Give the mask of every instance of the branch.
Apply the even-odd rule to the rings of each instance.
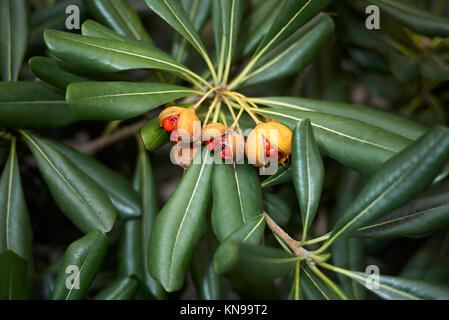
[[[297,241],[293,239],[273,220],[271,218],[266,212],[263,212],[266,222],[269,228],[288,246],[297,256],[306,255],[310,252],[309,251],[301,247],[297,248],[298,241]]]
[[[86,154],[92,155],[100,150],[105,148],[111,145],[122,141],[127,139],[131,137],[141,129],[141,127],[149,120],[143,120],[138,122],[131,125],[125,126],[115,131],[107,136],[97,138],[86,143],[75,147],[80,151]]]

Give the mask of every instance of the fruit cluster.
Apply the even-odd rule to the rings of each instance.
[[[291,147],[292,133],[290,129],[278,122],[273,120],[258,123],[248,136],[246,142],[242,134],[238,133],[233,126],[227,127],[221,123],[215,122],[205,125],[201,130],[201,123],[197,116],[194,108],[185,108],[177,106],[172,106],[163,110],[159,116],[159,127],[163,127],[165,131],[171,133],[170,140],[176,142],[175,149],[175,160],[177,164],[185,168],[188,167],[203,141],[210,150],[218,153],[219,157],[225,160],[232,160],[237,163],[243,160],[245,152],[250,163],[257,167],[263,167],[268,166],[270,162],[278,162],[282,164],[288,159],[291,153]],[[181,152],[187,149],[189,149],[189,152]]]

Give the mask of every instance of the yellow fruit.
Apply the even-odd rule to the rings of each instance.
[[[193,159],[200,148],[199,147],[199,146],[194,145],[193,147],[184,145],[180,142],[179,142],[173,146],[172,151],[171,158],[172,156],[172,162],[181,167],[185,168],[189,167]]]
[[[250,163],[258,167],[269,165],[269,162],[277,160],[282,163],[291,155],[291,147],[292,133],[290,129],[278,122],[272,120],[265,123],[259,123],[248,136],[245,148],[246,155]],[[269,153],[269,150],[273,151],[274,149],[278,154],[278,158],[273,158],[273,155]]]

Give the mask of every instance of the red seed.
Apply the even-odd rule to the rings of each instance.
[[[167,132],[171,132],[176,129],[177,129],[179,115],[175,115],[168,117],[163,120],[162,124],[164,128]]]

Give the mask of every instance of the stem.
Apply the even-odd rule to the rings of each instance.
[[[212,124],[213,123],[217,122],[218,118],[221,108],[221,102],[217,104],[214,115],[212,120]]]
[[[243,108],[244,108],[246,112],[247,112],[257,125],[257,124],[261,123],[261,122],[250,109],[248,105],[239,98],[239,96],[232,92],[228,91],[223,91],[224,94],[229,96],[230,97],[235,101]]]
[[[101,149],[105,148],[110,145],[124,140],[132,136],[141,129],[141,127],[149,120],[143,120],[134,124],[120,128],[108,136],[98,138],[88,142],[88,143],[77,146],[75,146],[78,150],[82,152],[90,155],[94,154]]]
[[[267,224],[270,229],[291,249],[293,253],[299,256],[306,255],[310,252],[305,249],[301,247],[299,248],[298,249],[297,244],[298,242],[290,237],[281,227],[275,223],[268,214],[264,211],[263,213]]]
[[[329,233],[322,236],[309,240],[299,242],[298,245],[302,245],[301,246],[313,244],[325,241],[325,240],[329,239],[330,235],[330,233]]]
[[[237,127],[240,131],[240,127],[238,123],[239,119],[242,114],[244,110],[245,109],[241,108],[237,117],[236,116],[234,111],[229,101],[226,97],[222,97],[230,112],[233,118],[233,123],[231,126],[231,128],[234,128],[237,124]]]
[[[101,135],[102,137],[107,136],[110,134],[120,125],[121,121],[122,120],[117,120],[115,121],[110,121],[107,125],[103,131]]]
[[[220,111],[220,118],[224,125],[227,127],[227,121],[223,111]]]
[[[308,264],[308,265],[317,276],[331,289],[342,299],[344,300],[348,300],[348,299],[344,293],[338,288],[334,282],[330,279],[315,266],[310,264]]]
[[[192,108],[195,110],[207,99],[210,94],[219,89],[221,88],[219,87],[215,87],[211,89],[210,89]]]
[[[206,126],[211,114],[213,111],[215,107],[219,100],[219,98],[220,97],[216,96],[213,101],[209,108],[207,113],[203,124],[203,129]]]

